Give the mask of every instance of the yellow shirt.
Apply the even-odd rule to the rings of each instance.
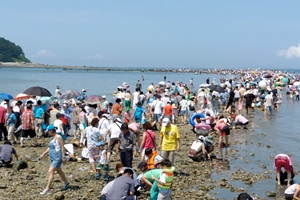
[[[162,139],[162,150],[167,151],[169,151],[176,150],[177,144],[177,139],[181,138],[180,137],[178,130],[178,127],[175,125],[171,124],[170,127],[162,127],[161,131],[160,132],[160,136]]]

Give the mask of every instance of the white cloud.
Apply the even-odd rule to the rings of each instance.
[[[278,51],[277,55],[281,57],[284,57],[288,59],[295,58],[300,58],[300,44],[297,45],[299,46],[292,46],[290,47],[286,50],[282,50]]]
[[[57,56],[50,51],[46,49],[43,49],[39,51],[35,54],[33,55],[31,55],[31,57],[36,58],[56,58]]]
[[[94,55],[85,56],[81,57],[81,59],[86,60],[110,60],[110,58],[106,57],[99,53],[97,53]]]

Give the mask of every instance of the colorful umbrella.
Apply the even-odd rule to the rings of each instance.
[[[101,99],[102,101],[102,96],[98,95],[90,95],[86,98],[88,99],[85,99],[85,103],[90,104],[95,104],[100,103]]]
[[[0,99],[13,99],[13,96],[9,94],[5,93],[0,93]]]
[[[49,101],[53,101],[54,99],[54,97],[50,97],[44,96],[42,97],[41,97],[37,100],[39,100],[44,104],[48,102]]]
[[[77,99],[78,96],[79,98],[80,94],[78,91],[74,90],[68,90],[64,92],[61,96],[61,98],[66,100],[73,99],[71,98]]]
[[[25,90],[23,93],[26,94],[34,96],[49,96],[49,97],[53,95],[45,88],[37,86],[33,86],[35,87],[31,87]]]
[[[271,74],[268,74],[264,75],[264,78],[272,78],[272,75]]]
[[[296,87],[300,85],[300,82],[294,82],[293,85],[296,86]]]
[[[219,85],[211,85],[206,88],[208,88],[213,91],[219,92],[220,93],[224,93],[225,92],[224,88]]]
[[[31,98],[33,96],[31,95],[26,94],[22,93],[17,94],[14,98],[14,99],[18,101],[18,100],[22,100]]]

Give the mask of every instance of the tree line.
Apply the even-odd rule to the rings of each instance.
[[[21,47],[17,45],[10,41],[0,37],[0,62],[22,62],[31,63],[31,61],[25,57],[25,55]]]

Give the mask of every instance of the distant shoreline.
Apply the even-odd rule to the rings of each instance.
[[[150,72],[163,72],[170,73],[168,72],[177,73],[183,73],[206,74],[238,74],[242,72],[256,70],[260,71],[264,71],[268,69],[240,69],[242,68],[237,69],[227,68],[228,69],[222,68],[187,68],[145,68],[131,67],[133,68],[127,67],[105,67],[83,66],[77,66],[57,65],[53,65],[36,63],[14,62],[0,62],[0,69],[3,68],[32,68],[51,69],[74,70],[84,70],[107,71],[127,71]],[[274,69],[271,71],[278,71],[282,69],[280,69]]]
[[[228,69],[221,70],[207,69],[200,69],[180,68],[143,68],[115,67],[104,67],[84,66],[77,66],[53,65],[36,63],[32,63],[4,62],[0,62],[0,68],[34,68],[53,69],[74,70],[87,70],[108,71],[130,71],[151,72],[164,72],[185,73],[191,73],[200,74],[204,73],[208,74],[215,73],[219,73],[222,71],[233,71]]]

